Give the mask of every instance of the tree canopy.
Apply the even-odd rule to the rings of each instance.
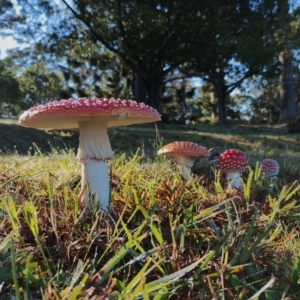
[[[53,0],[17,0],[20,22],[15,23],[15,37],[20,41],[29,41],[34,47],[29,60],[26,51],[11,52],[21,68],[28,67],[41,59],[47,62],[47,68],[54,72],[61,72],[61,79],[64,86],[62,95],[130,97],[147,102],[149,105],[163,112],[164,100],[172,98],[179,106],[184,102],[189,93],[184,92],[182,85],[187,85],[187,78],[196,76],[213,85],[217,102],[216,111],[222,124],[227,122],[228,95],[253,75],[278,75],[278,54],[282,45],[279,39],[285,31],[279,30],[281,25],[279,0],[192,0],[188,1],[178,0],[174,1],[164,0],[112,0],[92,1],[78,0],[57,2]],[[167,86],[171,81],[178,82],[178,91],[172,94]]]

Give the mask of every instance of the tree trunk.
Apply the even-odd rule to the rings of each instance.
[[[211,92],[209,93],[210,95],[210,100],[212,109],[211,116],[211,121],[214,122],[215,122],[215,121],[217,117],[217,105],[215,97],[215,92]]]
[[[148,80],[146,84],[147,92],[147,101],[146,103],[150,106],[155,109],[159,112],[161,112],[160,98],[161,86],[161,82],[159,78],[153,78],[149,80]]]
[[[223,77],[221,73],[218,77],[215,77],[211,79],[211,83],[213,84],[217,98],[218,116],[220,125],[227,125],[226,101],[228,96],[227,91],[227,87]]]
[[[144,83],[141,79],[139,75],[137,73],[133,73],[133,84],[132,88],[135,101],[139,102],[140,103],[147,103],[147,91],[146,87]]]
[[[293,69],[293,57],[290,44],[288,41],[285,48],[279,55],[279,61],[281,65],[280,86],[280,121],[290,121],[295,119],[297,115],[296,108],[294,93]]]

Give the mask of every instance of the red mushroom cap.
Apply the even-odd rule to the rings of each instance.
[[[71,98],[67,100],[56,101],[34,107],[24,112],[19,119],[19,124],[26,127],[56,129],[63,129],[78,128],[78,121],[87,121],[100,120],[107,121],[108,126],[124,126],[134,124],[160,121],[160,114],[154,109],[142,103],[138,103],[134,101],[130,100],[98,98],[85,98],[73,99]]]
[[[229,149],[220,154],[220,155],[218,159],[217,166],[218,169],[224,172],[240,172],[244,171],[247,167],[248,166],[248,162],[247,157],[245,153],[239,150],[235,149]]]
[[[176,141],[166,145],[159,149],[157,154],[159,155],[172,156],[210,156],[210,154],[208,150],[204,147],[192,142]]]
[[[277,176],[279,172],[279,165],[277,161],[273,159],[267,159],[269,158],[265,159],[264,159],[261,161],[260,162],[261,169],[263,174],[267,176]]]

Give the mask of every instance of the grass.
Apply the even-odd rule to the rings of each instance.
[[[74,139],[73,134],[59,133],[63,147],[49,146],[50,152],[45,154],[46,143],[36,146],[31,144],[23,154],[13,148],[0,156],[0,299],[223,299],[299,299],[300,259],[299,227],[300,215],[300,188],[298,181],[300,174],[297,146],[297,136],[287,135],[284,128],[235,128],[166,126],[157,129],[153,126],[148,125],[143,127],[129,127],[110,130],[110,136],[116,153],[111,163],[111,196],[112,210],[110,215],[99,214],[96,207],[87,216],[78,205],[80,191],[80,167],[72,149],[63,138]],[[224,178],[210,165],[200,161],[193,168],[194,174],[187,183],[182,181],[172,161],[155,155],[158,146],[176,139],[195,141],[206,147],[239,147],[250,155],[250,168],[243,174],[244,184],[243,192],[224,188]],[[280,161],[281,170],[278,183],[271,190],[268,180],[261,177],[256,161],[267,155]],[[45,139],[54,134],[37,131]],[[126,153],[122,150],[127,139]],[[262,144],[266,137],[268,143]]]
[[[253,153],[257,153],[265,155],[274,155],[278,156],[278,153],[297,152],[300,139],[300,134],[289,134],[287,128],[283,126],[272,127],[268,126],[221,126],[197,125],[193,126],[175,125],[168,125],[161,123],[150,123],[121,127],[109,128],[108,132],[112,146],[116,154],[135,152],[137,148],[142,148],[148,156],[156,156],[153,146],[158,142],[157,135],[166,143],[178,140],[183,140],[195,142],[208,148],[218,147],[220,150],[237,147],[242,150]],[[34,153],[33,143],[37,145],[43,152],[50,152],[52,148],[67,149],[77,149],[78,145],[78,130],[49,130],[47,131],[29,128],[25,128],[18,125],[16,120],[0,120],[0,150],[5,153],[14,153],[23,154]]]

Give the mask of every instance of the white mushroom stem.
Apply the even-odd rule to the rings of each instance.
[[[85,189],[82,196],[81,201],[84,204],[89,203],[90,197],[97,197],[102,209],[107,211],[110,207],[109,198],[110,195],[109,178],[107,162],[93,159],[87,159],[82,161],[81,166],[81,176],[82,174],[81,183],[81,189]]]
[[[112,156],[112,151],[107,133],[107,122],[99,121],[78,121],[80,135],[79,140],[79,147],[77,157],[80,161],[82,165],[82,190],[85,189],[81,200],[82,204],[86,204],[91,194],[96,196],[103,210],[109,210],[109,179],[107,162]],[[84,188],[87,183],[87,189]]]
[[[243,187],[241,178],[240,173],[241,172],[234,171],[230,171],[232,172],[227,172],[227,176],[228,186],[234,187],[238,189],[242,188]]]
[[[187,156],[175,156],[174,158],[178,165],[179,171],[184,180],[188,180],[191,174],[191,169],[193,165],[193,162],[191,158]]]

